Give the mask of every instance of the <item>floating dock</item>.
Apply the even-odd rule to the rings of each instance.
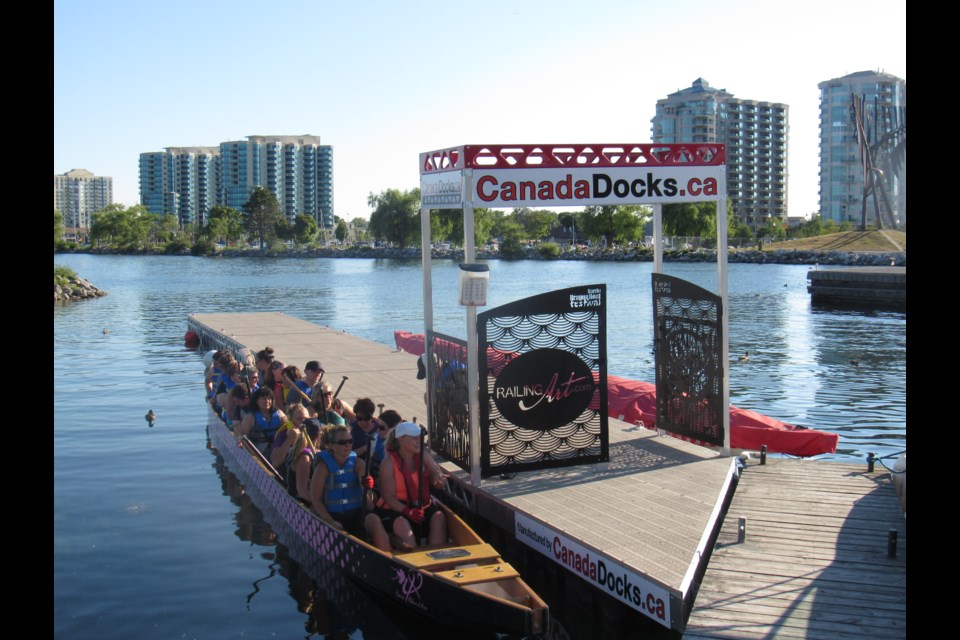
[[[862,267],[812,270],[807,273],[808,289],[813,303],[874,307],[886,307],[901,308],[906,306],[906,267]]]
[[[833,574],[815,575],[808,564],[782,558],[780,572],[749,570],[767,550],[763,536],[765,518],[743,507],[731,506],[725,523],[726,508],[736,497],[770,493],[773,502],[761,508],[767,520],[782,521],[803,495],[813,511],[825,497],[823,479],[803,479],[803,494],[780,487],[785,481],[769,472],[784,465],[749,466],[740,479],[737,461],[708,449],[609,418],[610,462],[520,473],[508,478],[486,478],[478,488],[470,484],[470,474],[450,462],[440,461],[452,477],[444,492],[450,504],[489,523],[497,550],[506,545],[524,551],[527,565],[545,573],[551,582],[564,585],[563,610],[583,608],[614,636],[643,622],[670,634],[683,634],[687,628],[691,638],[780,637],[773,621],[765,634],[743,633],[743,612],[733,606],[730,623],[701,622],[700,611],[716,612],[727,599],[751,610],[753,594],[772,590],[786,609],[791,609],[790,598],[818,592],[824,601],[835,596],[821,582]],[[424,401],[425,382],[416,378],[418,357],[368,340],[279,313],[191,314],[187,327],[199,335],[203,349],[259,350],[270,344],[279,360],[302,367],[308,360],[320,360],[326,371],[324,379],[335,388],[345,382],[339,397],[347,404],[366,396],[409,419],[428,415]],[[710,581],[709,559],[734,554],[739,547],[751,557],[741,561],[750,578],[738,575],[723,588]],[[816,527],[801,518],[784,537],[794,553],[811,555]],[[736,525],[739,512],[747,517],[746,543],[731,545],[730,516]],[[857,616],[873,613],[849,611],[844,634],[831,637],[878,637],[865,625],[863,633],[846,632],[846,627],[857,627]],[[841,464],[805,461],[814,476],[840,473]],[[866,479],[846,498],[858,502],[877,479]],[[830,535],[824,533],[816,543],[829,555]],[[845,527],[843,515],[828,516],[839,529]],[[850,574],[862,571],[856,559],[848,560]],[[733,630],[727,635],[714,635],[723,624]],[[777,585],[795,581],[799,587],[779,589]],[[865,465],[855,473],[865,477]],[[895,494],[889,501],[898,510]]]
[[[874,473],[866,466],[824,461],[777,459],[760,466],[755,460],[743,471],[683,636],[692,640],[794,638],[833,640],[840,638],[906,638],[906,517],[901,511],[890,472],[876,464]]]

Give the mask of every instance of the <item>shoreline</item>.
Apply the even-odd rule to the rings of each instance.
[[[834,265],[843,266],[906,266],[906,252],[838,251],[823,251],[784,249],[764,250],[730,250],[727,263]],[[421,259],[420,247],[395,248],[343,247],[325,247],[308,249],[290,249],[280,252],[263,249],[226,249],[201,257],[218,258],[326,258]],[[539,261],[572,260],[635,262],[653,262],[653,250],[648,248],[605,249],[601,248],[563,251],[556,256],[545,257],[533,248],[524,257],[503,257],[499,252],[481,248],[476,250],[476,258],[486,260],[532,260]],[[665,262],[716,262],[716,251],[706,249],[664,250],[663,258]],[[189,251],[169,254],[160,249],[146,249],[135,251],[108,249],[84,249],[58,252],[54,254],[72,253],[100,255],[191,255]],[[463,260],[463,249],[433,249],[432,260]]]

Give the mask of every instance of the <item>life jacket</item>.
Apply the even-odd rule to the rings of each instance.
[[[209,397],[215,397],[218,389],[221,382],[221,376],[223,372],[218,367],[214,366],[212,370],[211,381],[211,388],[209,393]]]
[[[257,410],[254,414],[254,427],[251,431],[251,439],[255,442],[265,442],[272,446],[276,434],[282,423],[277,409],[272,409],[271,417],[269,423],[264,417],[261,411]]]
[[[418,471],[419,467],[419,453],[414,456],[413,469],[406,469],[398,452],[390,450],[389,454],[393,460],[394,481],[396,494],[396,498],[408,506],[413,506],[412,500],[408,496],[416,495],[419,485]],[[430,494],[429,483],[425,483],[420,490],[420,508],[426,509],[432,502]],[[377,504],[382,508],[390,509],[389,504],[381,497]]]
[[[317,457],[327,466],[329,474],[324,489],[324,505],[330,513],[342,513],[362,508],[363,490],[356,472],[357,456],[355,452],[351,452],[347,458],[343,467],[339,467],[333,455],[329,450],[322,450]]]

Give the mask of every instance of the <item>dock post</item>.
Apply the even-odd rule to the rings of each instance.
[[[875,454],[872,452],[868,452],[867,457],[868,473],[874,473]]]
[[[895,558],[897,554],[897,549],[898,531],[895,529],[888,529],[888,543],[887,554],[888,558]]]
[[[746,519],[743,515],[738,518],[738,544],[744,543],[745,539]]]
[[[760,454],[760,464],[765,466],[766,462],[767,446],[765,445],[761,445]]]

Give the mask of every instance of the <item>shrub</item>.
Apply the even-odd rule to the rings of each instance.
[[[199,240],[194,243],[190,249],[191,255],[197,256],[212,255],[215,251],[215,247],[213,243],[207,240]]]
[[[551,242],[547,242],[540,245],[538,250],[540,255],[544,258],[556,258],[559,254],[559,246],[555,243]]]
[[[63,265],[54,265],[54,285],[58,285],[62,286],[68,284],[70,280],[76,279],[78,274],[72,269]]]
[[[185,252],[189,248],[186,242],[178,239],[167,243],[164,247],[164,254],[180,254]]]

